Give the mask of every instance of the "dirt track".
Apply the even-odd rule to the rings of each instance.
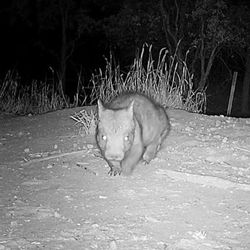
[[[240,119],[199,115],[176,110],[169,111],[172,126],[172,130],[166,142],[165,147],[149,165],[139,164],[132,177],[111,177],[107,175],[108,169],[106,162],[99,156],[93,135],[81,136],[69,116],[78,110],[64,110],[43,115],[27,117],[17,117],[0,115],[0,250],[5,249],[129,249],[206,250],[214,249],[219,250],[250,250],[250,119]]]

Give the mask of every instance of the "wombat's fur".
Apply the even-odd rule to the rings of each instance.
[[[136,165],[140,160],[141,158],[148,163],[155,157],[163,141],[169,132],[170,128],[169,119],[164,109],[142,94],[131,93],[127,94],[124,94],[117,97],[104,107],[100,100],[98,100],[98,121],[96,137],[98,145],[103,156],[109,164],[110,168],[109,174],[114,175],[123,173],[125,175],[131,174]]]

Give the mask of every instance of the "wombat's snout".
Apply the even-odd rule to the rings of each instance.
[[[105,153],[105,157],[109,160],[116,161],[122,161],[124,157],[124,154],[122,153],[118,153],[110,152],[106,151]]]

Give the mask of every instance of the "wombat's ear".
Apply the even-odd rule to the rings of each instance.
[[[101,101],[101,100],[98,99],[97,103],[98,105],[98,115],[100,115],[105,109]]]

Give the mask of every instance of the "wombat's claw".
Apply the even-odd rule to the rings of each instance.
[[[113,176],[120,175],[121,173],[121,169],[110,169],[110,172],[109,170],[108,175]]]
[[[150,161],[148,161],[144,159],[142,159],[143,166],[144,165],[148,165]]]

